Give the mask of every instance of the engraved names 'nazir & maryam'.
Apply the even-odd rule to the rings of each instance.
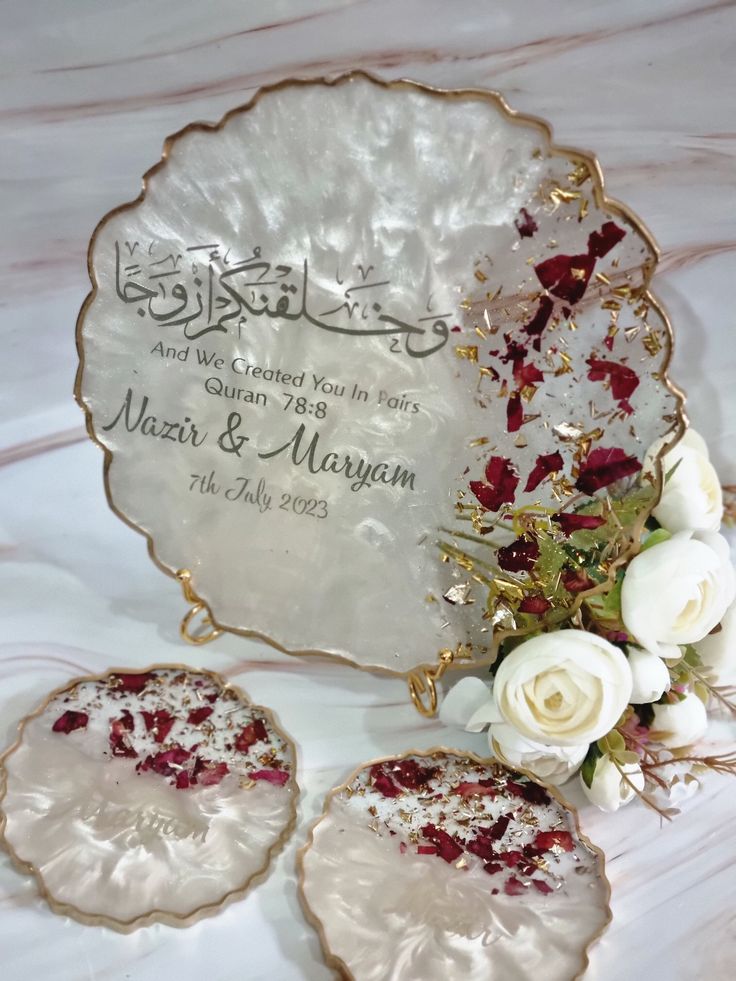
[[[320,435],[316,431],[309,437],[304,423],[300,424],[294,433],[285,442],[273,449],[257,450],[254,446],[246,447],[251,437],[239,432],[242,418],[239,412],[231,412],[228,418],[227,427],[218,437],[217,444],[223,452],[240,457],[243,450],[249,448],[255,450],[259,459],[268,460],[282,456],[296,467],[306,467],[311,474],[323,473],[341,475],[350,482],[351,490],[356,492],[374,484],[382,484],[414,491],[416,474],[397,463],[385,461],[373,462],[363,457],[331,451],[323,452],[320,446]],[[135,408],[133,390],[129,387],[118,413],[111,422],[101,427],[103,432],[112,432],[121,421],[128,432],[185,445],[200,446],[206,442],[209,434],[201,431],[188,415],[181,421],[164,420],[149,412],[149,397],[145,394]]]

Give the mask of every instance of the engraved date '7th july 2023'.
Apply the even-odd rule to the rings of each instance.
[[[216,481],[216,474],[214,469],[207,474],[190,474],[190,492],[206,495],[222,496],[229,502],[238,502],[257,507],[262,514],[275,508],[300,516],[304,515],[324,520],[328,515],[328,505],[326,500],[295,496],[287,492],[270,490],[263,477],[256,481],[250,477],[239,476],[227,489]],[[280,496],[280,501],[276,506],[273,499],[275,494]]]

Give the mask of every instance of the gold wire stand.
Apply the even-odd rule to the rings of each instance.
[[[181,585],[184,596],[186,602],[192,604],[189,610],[183,618],[180,625],[180,634],[184,640],[193,645],[199,646],[211,642],[222,634],[222,630],[216,626],[210,607],[196,594],[191,582],[191,572],[186,569],[177,570],[176,577]],[[193,626],[194,622],[201,614],[200,629]]]
[[[444,674],[455,659],[455,652],[450,649],[444,649],[439,652],[439,663],[433,668],[426,668],[410,673],[408,677],[408,686],[411,699],[414,706],[421,715],[429,718],[435,715],[438,703],[436,683]]]

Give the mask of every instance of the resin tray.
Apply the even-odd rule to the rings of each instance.
[[[88,259],[93,288],[77,323],[80,366],[76,390],[92,437],[105,449],[105,481],[111,506],[147,537],[152,557],[169,575],[184,568],[216,627],[261,637],[292,653],[325,653],[367,668],[403,674],[435,662],[440,649],[458,650],[468,665],[492,658],[494,640],[472,574],[448,556],[472,517],[531,505],[554,512],[638,477],[647,446],[681,424],[681,400],[666,378],[672,340],[666,318],[647,288],[658,256],[651,238],[626,208],[607,199],[595,158],[553,146],[546,124],[511,112],[500,97],[487,91],[440,91],[407,81],[386,83],[355,72],[335,80],[288,81],[263,90],[216,125],[193,123],[167,141],[162,161],[147,173],[140,198],[107,214],[94,233]],[[512,543],[504,528],[498,548]]]

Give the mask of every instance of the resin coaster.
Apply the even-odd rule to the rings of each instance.
[[[35,875],[42,893],[54,911],[125,932],[157,921],[180,926],[217,911],[226,901],[242,897],[253,881],[267,870],[273,854],[294,829],[297,801],[294,747],[264,708],[252,706],[244,694],[210,672],[164,665],[135,673],[119,671],[76,680],[50,696],[41,707],[22,722],[19,739],[5,755],[0,773],[3,841],[18,866]]]
[[[462,979],[466,981],[567,981],[580,975],[587,964],[587,949],[611,920],[603,855],[579,833],[575,813],[558,797],[519,773],[474,757],[441,749],[366,764],[329,796],[325,811],[300,854],[300,893],[308,917],[317,927],[327,961],[346,977],[361,981]]]
[[[634,214],[606,197],[595,157],[554,146],[547,124],[515,113],[492,91],[442,91],[406,81],[386,83],[357,72],[332,80],[286,81],[267,88],[214,124],[194,123],[166,141],[163,159],[146,174],[141,196],[102,218],[89,247],[92,289],[78,320],[79,370],[76,391],[92,436],[105,451],[105,485],[114,511],[148,537],[150,554],[169,575],[182,569],[213,626],[263,638],[292,653],[330,654],[361,667],[404,675],[435,663],[440,649],[459,649],[467,666],[492,660],[492,625],[536,627],[540,598],[519,606],[517,578],[528,574],[535,555],[512,544],[526,526],[506,521],[508,509],[535,509],[550,516],[636,481],[648,445],[681,425],[681,400],[667,379],[672,332],[649,287],[658,250]],[[478,615],[489,599],[480,579],[491,568],[513,572],[491,596],[488,621]],[[469,533],[478,533],[479,514],[498,524],[466,562]]]

